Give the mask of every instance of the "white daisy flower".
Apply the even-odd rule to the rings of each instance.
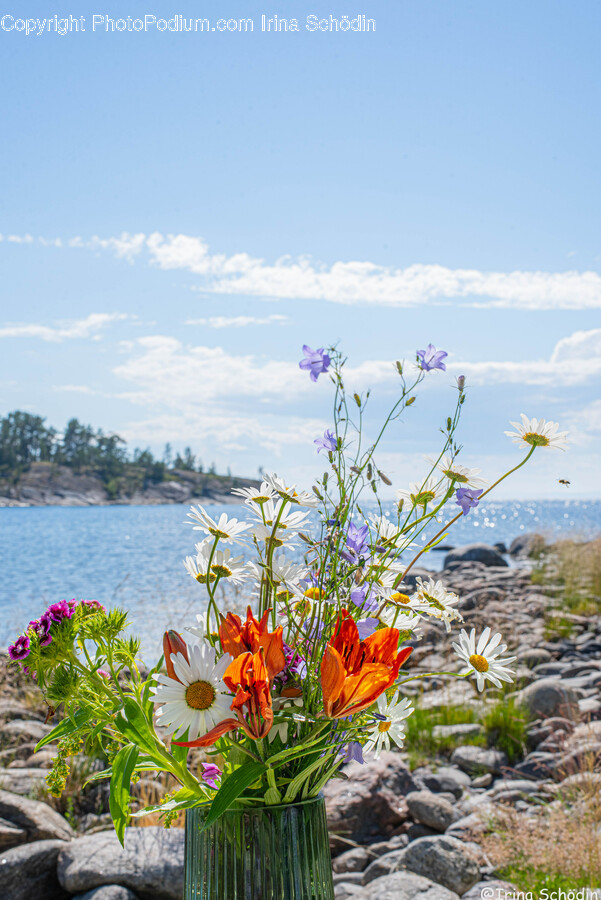
[[[395,591],[389,597],[386,605],[380,614],[380,620],[389,627],[394,627],[401,631],[410,631],[415,633],[419,630],[422,620],[421,616],[411,607],[412,600],[408,595]]]
[[[430,616],[441,619],[444,623],[447,631],[450,631],[450,622],[456,619],[463,622],[461,614],[454,608],[459,601],[459,597],[454,593],[446,590],[442,581],[435,581],[432,577],[425,583],[419,575],[417,579],[416,591],[411,597],[412,608],[417,612],[422,612]]]
[[[189,574],[202,585],[208,581],[213,582],[218,578],[227,580],[234,584],[241,584],[249,575],[248,564],[244,561],[242,556],[232,557],[230,548],[215,549],[211,556],[213,541],[209,539],[196,545],[197,557],[186,557],[184,565]]]
[[[183,629],[195,638],[204,641],[207,637],[209,628],[208,623],[208,613],[206,612],[201,614],[197,614],[196,617],[197,624],[192,626],[188,626]]]
[[[188,740],[194,740],[207,733],[224,719],[232,716],[230,709],[232,698],[226,691],[222,678],[231,660],[226,654],[219,661],[215,662],[215,650],[205,641],[187,644],[188,662],[180,652],[171,656],[177,680],[163,674],[156,675],[157,684],[150,689],[154,693],[150,700],[157,705],[157,724],[169,734],[180,737],[188,730]]]
[[[516,422],[509,423],[518,430],[514,432],[506,431],[506,435],[513,438],[513,442],[517,444],[526,443],[531,446],[538,447],[548,447],[560,449],[565,449],[568,431],[558,432],[560,424],[542,419],[530,419],[521,412],[521,424]]]
[[[265,482],[283,499],[289,502],[300,506],[315,507],[318,505],[318,498],[311,492],[301,491],[297,491],[294,485],[287,485],[283,479],[274,474],[265,476]]]
[[[469,635],[463,628],[459,636],[459,643],[453,643],[453,647],[461,660],[466,663],[466,668],[461,672],[462,676],[471,672],[476,675],[478,691],[482,691],[487,679],[497,687],[501,687],[501,682],[513,683],[514,671],[506,666],[516,660],[517,656],[505,657],[500,656],[507,648],[507,644],[501,644],[502,637],[501,633],[496,633],[491,637],[491,627],[486,627],[483,631],[477,644],[475,638],[475,631],[473,627]]]
[[[258,489],[253,487],[247,488],[237,488],[232,490],[231,493],[243,497],[246,504],[250,505],[255,504],[260,506],[269,500],[273,500],[278,496],[273,489],[265,480]]]
[[[384,717],[375,724],[369,732],[370,736],[363,749],[367,752],[375,751],[375,759],[379,757],[382,750],[389,750],[391,745],[391,739],[398,747],[402,747],[405,736],[403,721],[413,713],[414,709],[407,698],[397,699],[388,702],[385,694],[381,694],[377,701],[378,709],[378,715]]]
[[[193,505],[190,511],[187,515],[193,521],[186,524],[198,523],[193,525],[194,530],[200,530],[219,539],[224,543],[244,543],[244,538],[240,538],[242,534],[251,527],[250,524],[240,521],[235,518],[229,519],[226,513],[222,513],[218,521],[214,520],[200,504],[196,509]]]
[[[306,565],[294,563],[287,558],[284,554],[279,554],[272,560],[272,570],[274,578],[277,582],[290,586],[300,581],[307,573]]]
[[[434,504],[445,496],[447,492],[447,487],[443,485],[442,481],[431,475],[425,481],[411,483],[408,489],[396,491],[398,498],[403,501],[408,500],[411,506],[421,506],[425,508],[428,504]]]
[[[274,540],[277,546],[286,546],[285,541],[290,539],[301,527],[310,514],[306,512],[287,510],[282,511],[282,501],[274,502],[269,500],[263,507],[264,520],[253,526],[253,533],[258,540]]]
[[[480,488],[485,487],[488,483],[486,480],[478,476],[481,470],[477,468],[470,469],[459,464],[451,456],[443,455],[439,461],[428,458],[428,462],[437,465],[437,468],[450,480],[454,482],[454,486],[464,486],[476,488]]]
[[[385,516],[379,516],[372,514],[370,517],[370,521],[377,534],[377,542],[387,546],[394,546],[399,536],[400,528],[398,524],[392,522]]]

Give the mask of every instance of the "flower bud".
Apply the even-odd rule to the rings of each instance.
[[[163,639],[163,650],[167,671],[170,678],[178,680],[171,658],[173,654],[181,653],[188,662],[188,652],[186,643],[177,632],[170,630],[165,633]]]
[[[457,377],[457,387],[459,391],[463,391],[465,386],[466,379],[464,375],[461,375]]]

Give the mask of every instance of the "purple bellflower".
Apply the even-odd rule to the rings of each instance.
[[[366,541],[369,531],[368,525],[357,527],[351,522],[348,526],[346,537],[346,550],[342,550],[340,555],[349,562],[353,563],[357,563],[360,558],[366,558],[370,556],[370,550],[369,545]]]
[[[463,514],[468,516],[470,509],[478,507],[479,499],[483,492],[483,489],[468,488],[459,488],[456,492],[456,504],[461,507]]]
[[[435,369],[446,371],[446,366],[443,360],[449,355],[446,351],[438,350],[430,343],[426,349],[417,351],[417,356],[420,361],[420,368],[424,371],[428,372]]]
[[[360,640],[363,641],[373,634],[379,624],[379,619],[375,618],[368,618],[356,621],[357,627]]]
[[[362,746],[358,741],[350,741],[345,748],[343,760],[345,764],[355,761],[361,764],[365,762],[363,757]]]
[[[368,593],[366,584],[365,585],[352,589],[350,596],[351,601],[364,612],[372,612],[377,608],[378,604],[376,593],[372,587]]]
[[[323,448],[324,449],[329,452],[334,452],[337,448],[337,441],[336,437],[331,430],[326,430],[322,438],[318,438],[314,440],[314,444],[318,447],[317,453],[319,454]]]
[[[306,358],[299,362],[299,367],[304,370],[308,370],[312,381],[316,382],[319,375],[327,371],[331,363],[331,359],[327,353],[325,353],[323,348],[319,348],[315,351],[307,345],[303,345],[303,352]]]

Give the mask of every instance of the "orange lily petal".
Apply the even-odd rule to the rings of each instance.
[[[188,653],[186,644],[177,632],[171,630],[164,633],[163,641],[163,651],[167,672],[169,677],[179,682],[171,658],[171,654],[181,653],[188,662]]]
[[[321,664],[321,681],[324,704],[324,710],[326,715],[330,716],[335,702],[337,701],[344,684],[346,676],[346,672],[341,655],[333,646],[327,645]]]
[[[193,741],[172,741],[173,745],[188,747],[198,747],[209,746],[215,743],[223,735],[235,729],[240,727],[240,722],[236,719],[228,718],[219,723],[205,735]]]

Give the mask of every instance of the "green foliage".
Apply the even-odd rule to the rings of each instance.
[[[498,878],[503,878],[514,884],[518,890],[525,892],[531,892],[534,897],[538,898],[542,896],[550,897],[553,893],[558,897],[560,890],[573,890],[580,888],[591,887],[590,876],[585,874],[581,877],[566,876],[558,873],[548,873],[536,867],[518,865],[505,867],[497,871]],[[541,893],[546,890],[546,895]]]
[[[526,749],[526,729],[529,717],[526,709],[518,704],[512,699],[502,698],[493,705],[486,708],[480,720],[485,730],[488,745],[506,753],[510,764],[514,764],[524,756]]]
[[[125,828],[129,818],[130,790],[132,777],[139,753],[138,747],[133,744],[128,744],[118,752],[113,762],[110,789],[109,806],[118,839],[123,846],[124,840]]]
[[[247,762],[224,779],[213,800],[208,814],[202,828],[207,828],[216,821],[221,814],[231,807],[234,802],[255,782],[266,772],[265,764],[258,762]]]

